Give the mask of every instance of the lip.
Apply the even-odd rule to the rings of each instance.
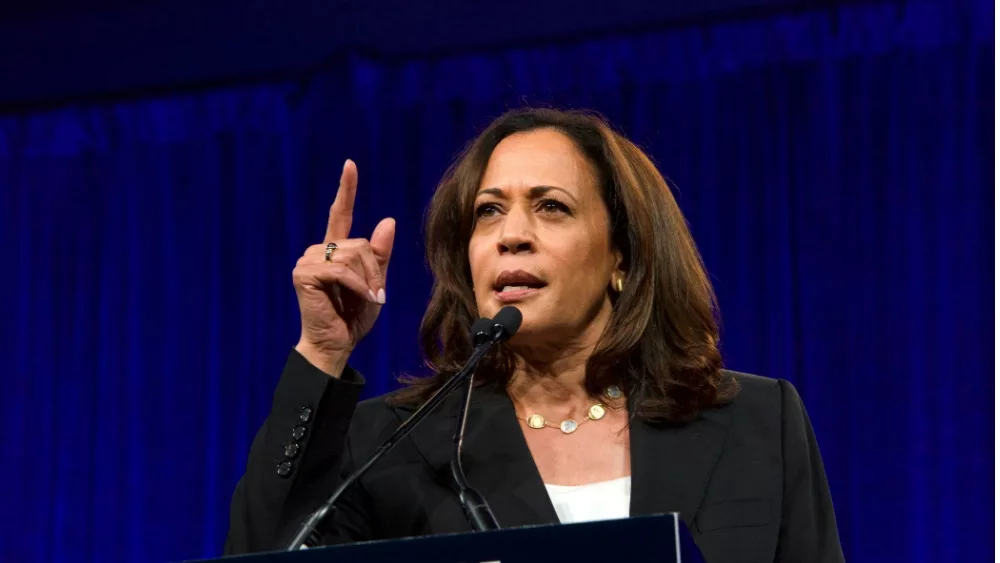
[[[504,292],[499,290],[494,290],[493,294],[496,300],[502,303],[509,303],[520,302],[533,296],[545,289],[544,287],[540,288],[531,288],[508,291]]]
[[[519,269],[513,271],[505,270],[498,275],[493,284],[493,290],[499,290],[506,286],[518,286],[522,285],[543,287],[546,283],[542,279],[535,275],[524,270]]]

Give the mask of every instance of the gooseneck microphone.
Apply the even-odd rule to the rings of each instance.
[[[483,357],[498,343],[511,337],[519,329],[522,318],[520,311],[514,307],[508,306],[500,310],[494,318],[488,331],[485,326],[475,323],[473,327],[484,332],[465,366],[436,391],[431,397],[394,431],[392,435],[383,443],[367,461],[344,480],[321,506],[312,512],[286,547],[287,552],[320,545],[321,537],[317,530],[318,526],[336,510],[335,505],[340,496],[375,464],[380,459],[391,450],[404,438],[453,391],[469,378]],[[480,494],[478,496],[482,503],[469,503],[476,514],[483,514],[483,506],[491,518],[493,517]],[[455,437],[459,441],[456,451],[460,450],[461,430]],[[465,409],[464,406],[460,424],[464,427]],[[467,491],[472,489],[465,483]],[[478,338],[474,332],[473,339]],[[465,405],[469,402],[466,396]]]
[[[474,372],[471,372],[465,384],[465,397],[461,404],[454,440],[454,449],[450,464],[451,473],[457,489],[458,499],[473,530],[478,531],[494,530],[500,527],[485,498],[468,483],[461,461],[462,445],[466,426],[468,409],[474,385]],[[482,318],[473,323],[471,330],[474,344],[477,347],[492,340],[498,332],[509,335],[515,333],[519,327],[522,319],[520,311],[514,307],[504,307],[493,320]]]

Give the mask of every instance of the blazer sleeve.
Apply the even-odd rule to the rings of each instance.
[[[337,484],[353,467],[347,435],[364,382],[362,375],[348,367],[339,379],[331,377],[312,365],[294,349],[287,360],[275,392],[270,413],[253,440],[245,471],[233,493],[230,511],[230,526],[224,549],[225,554],[234,554],[278,550],[295,534],[300,523],[331,494]],[[349,541],[366,537],[365,518],[357,509],[357,501],[346,494],[335,519],[340,538],[325,536],[326,542]]]
[[[781,524],[775,562],[784,563],[809,562],[813,563],[844,562],[831,495],[819,449],[810,420],[800,397],[792,384],[784,380],[780,380],[782,396],[783,499]]]

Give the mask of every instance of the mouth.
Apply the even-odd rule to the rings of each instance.
[[[494,290],[494,297],[502,303],[508,303],[519,302],[540,292],[544,288],[533,288],[522,286],[510,286],[500,290]]]
[[[537,294],[546,287],[547,283],[538,277],[522,270],[515,271],[504,271],[498,276],[493,285],[493,292],[496,299],[503,303],[517,302]]]

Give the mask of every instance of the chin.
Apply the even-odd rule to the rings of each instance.
[[[517,332],[511,339],[511,344],[536,344],[547,337],[552,336],[554,327],[543,319],[526,311],[522,310],[522,322]]]
[[[517,308],[522,313],[522,322],[516,334],[511,340],[511,344],[523,343],[532,344],[538,342],[539,337],[550,336],[557,323],[553,323],[553,314],[546,306],[539,307],[539,303],[532,303],[533,299],[516,302],[506,303],[491,299],[485,306],[479,309],[480,316],[492,318],[503,308],[510,306]]]

